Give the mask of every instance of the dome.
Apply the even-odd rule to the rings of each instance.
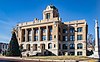
[[[46,10],[55,9],[53,10],[58,10],[55,6],[51,4],[52,5],[48,5],[46,9]]]

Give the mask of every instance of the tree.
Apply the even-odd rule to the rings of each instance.
[[[21,52],[20,53],[19,47],[18,40],[17,40],[15,32],[13,30],[12,35],[12,37],[8,47],[7,54],[5,55],[10,56],[20,56]]]
[[[92,34],[88,34],[87,43],[88,47],[90,45],[94,45],[93,39],[93,35]]]

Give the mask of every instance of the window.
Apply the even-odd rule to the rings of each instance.
[[[29,28],[28,30],[28,41],[31,41],[31,32],[32,32]]]
[[[80,52],[77,52],[77,55],[82,55],[82,51],[78,51]]]
[[[26,33],[25,35],[25,30],[22,30],[22,42],[25,42],[25,37]]]
[[[70,49],[75,49],[75,45],[74,44],[70,44],[69,48],[70,46]]]
[[[28,35],[31,35],[31,32],[33,31],[29,30],[28,31]]]
[[[20,49],[23,49],[23,46],[25,45],[21,44],[20,45]],[[6,48],[7,48],[7,47],[6,46]]]
[[[33,44],[33,51],[37,51],[37,44]]]
[[[52,48],[52,44],[50,42],[48,45],[48,49],[51,49]]]
[[[54,49],[56,47],[55,43],[54,45]]]
[[[38,29],[36,29],[36,33],[38,33]]]
[[[42,31],[44,34],[46,31],[46,29],[43,28]]]
[[[70,33],[74,33],[75,29],[74,28],[70,28]]]
[[[82,32],[82,27],[78,27],[80,28],[77,28],[77,32]]]
[[[43,42],[45,39],[46,41],[46,36],[44,34],[42,37]]]
[[[34,39],[34,41],[38,41],[38,36],[35,36]]]
[[[63,29],[63,33],[67,33],[67,30],[65,29]]]
[[[62,48],[63,46],[63,49],[67,49],[67,44],[63,44]]]
[[[82,40],[82,35],[78,35],[77,38],[77,40]]]
[[[63,36],[63,41],[67,41],[67,36]]]
[[[52,32],[52,27],[53,26],[49,27],[50,33]]]
[[[28,36],[28,41],[31,41],[31,36]]]
[[[74,41],[75,40],[75,36],[73,35],[70,36],[70,41]]]
[[[22,42],[26,41],[25,40],[25,36],[24,35],[22,39],[24,40]]]
[[[80,43],[78,44],[77,45],[77,49],[82,49],[83,47],[84,46]]]
[[[50,13],[47,13],[46,15],[46,19],[50,19]]]
[[[52,35],[50,35],[49,40],[52,40]]]
[[[56,38],[56,35],[54,35],[54,38]]]
[[[30,51],[30,44],[27,44],[26,47],[27,50]]]
[[[75,52],[69,52],[68,55],[75,55]]]
[[[40,47],[43,51],[45,48],[45,44],[41,44],[40,46],[42,47]]]

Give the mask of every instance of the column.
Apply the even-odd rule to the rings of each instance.
[[[38,42],[37,49],[40,53],[41,50],[40,47],[40,43],[41,31],[40,26],[38,29]]]
[[[33,49],[33,44],[31,42],[30,46],[30,50],[32,53]]]
[[[41,30],[39,26],[38,31],[38,41],[40,41],[41,34]]]
[[[27,29],[25,29],[25,42],[29,41],[28,40],[28,35],[27,37],[28,33]]]
[[[34,29],[32,27],[32,43],[34,40]]]
[[[46,41],[48,41],[48,26],[46,26]]]

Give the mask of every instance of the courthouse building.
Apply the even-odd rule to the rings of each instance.
[[[26,54],[33,55],[39,55],[37,54],[44,55],[58,55],[56,56],[61,55],[74,55],[78,56],[76,55],[86,56],[86,51],[87,47],[86,49],[87,43],[86,45],[87,39],[87,25],[86,20],[78,20],[66,22],[62,22],[61,18],[59,17],[59,13],[57,8],[56,7],[52,5],[48,5],[44,11],[43,12],[43,20],[40,20],[36,18],[35,17],[34,21],[21,23],[17,24],[16,28],[16,32],[18,40],[20,46],[23,47],[24,50],[25,51],[21,53],[24,55],[28,55]]]

